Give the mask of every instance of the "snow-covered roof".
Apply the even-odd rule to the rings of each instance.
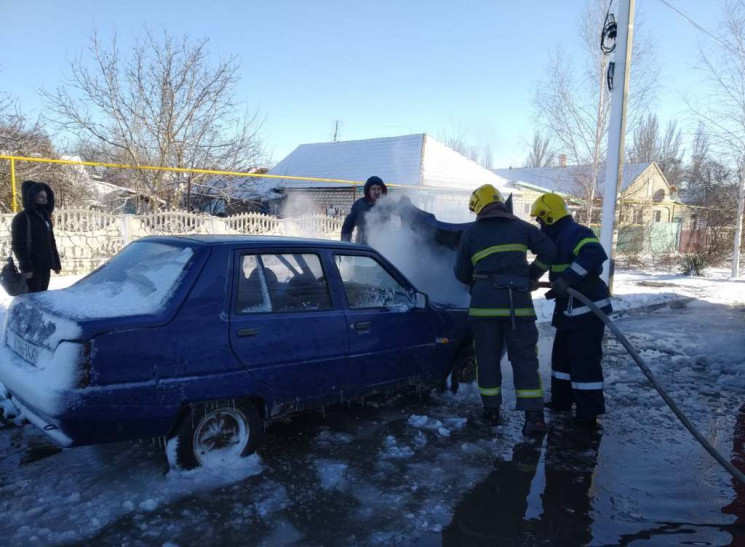
[[[577,166],[533,168],[517,168],[497,169],[493,170],[494,173],[513,183],[527,183],[543,190],[559,192],[570,194],[577,194],[578,182],[589,181],[592,176],[592,165],[579,165]],[[645,163],[625,164],[623,172],[622,193],[648,168],[655,163],[652,162]],[[598,190],[602,195],[605,177],[605,165],[601,165],[598,171]]]
[[[371,175],[378,175],[388,184],[422,188],[443,188],[470,192],[481,184],[490,183],[502,189],[507,184],[504,179],[425,134],[415,134],[402,136],[350,141],[302,144],[269,171],[270,175],[294,176],[356,181],[361,184]],[[344,188],[344,183],[283,179],[263,179],[258,183],[252,184],[255,195],[266,195],[268,190],[275,188],[297,189],[312,188]]]

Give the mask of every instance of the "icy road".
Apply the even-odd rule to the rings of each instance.
[[[724,545],[745,541],[745,488],[736,489],[731,479],[685,431],[620,346],[607,337],[604,363],[608,412],[598,433],[578,433],[565,414],[549,414],[549,434],[538,444],[521,439],[522,416],[515,412],[509,370],[506,366],[504,424],[492,431],[474,420],[480,402],[474,386],[463,386],[458,395],[444,394],[422,400],[415,394],[330,409],[326,414],[307,414],[271,427],[260,453],[220,472],[169,472],[162,448],[147,442],[76,448],[59,452],[31,426],[0,429],[0,534],[4,545],[52,544],[185,545],[201,544],[400,545],[588,544],[655,545],[675,544]],[[632,312],[621,316],[618,323],[680,406],[728,459],[745,459],[742,449],[745,436],[745,285],[742,281],[684,280],[674,276],[626,275],[617,290],[627,308],[650,304],[676,293],[695,298],[684,307]],[[548,385],[552,328],[541,325],[540,356],[544,385]],[[641,278],[671,285],[639,287]]]

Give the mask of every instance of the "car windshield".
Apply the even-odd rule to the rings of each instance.
[[[67,289],[40,294],[39,298],[62,315],[73,317],[106,317],[151,314],[159,312],[168,302],[187,269],[188,264],[194,255],[194,248],[149,241],[138,241],[128,246],[100,268]]]

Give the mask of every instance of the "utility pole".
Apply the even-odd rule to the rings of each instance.
[[[340,120],[336,119],[338,120],[335,120],[335,125],[333,138],[333,142],[338,142]]]
[[[615,264],[615,250],[617,241],[616,220],[616,205],[622,189],[624,158],[624,144],[628,90],[630,76],[635,0],[618,0],[618,17],[614,72],[608,142],[606,177],[601,224],[600,241],[609,258],[602,275],[612,293]]]
[[[735,228],[735,237],[732,267],[731,275],[733,279],[740,276],[739,266],[743,228],[743,217],[745,213],[745,158],[739,162],[738,176],[739,188],[737,214]]]

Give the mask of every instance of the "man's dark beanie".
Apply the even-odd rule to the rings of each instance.
[[[379,185],[386,187],[383,181],[380,177],[376,176],[372,176],[367,179],[367,180],[365,184],[366,186]]]

